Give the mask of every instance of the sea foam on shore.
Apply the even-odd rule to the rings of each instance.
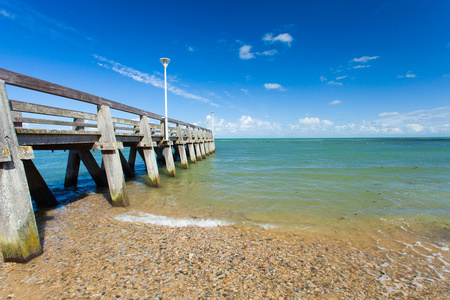
[[[176,219],[164,216],[160,216],[142,212],[132,211],[116,216],[115,219],[123,222],[144,223],[149,224],[166,226],[173,227],[185,227],[189,226],[208,227],[226,226],[232,224],[223,220],[203,219],[192,218],[188,219],[187,218],[181,219]]]

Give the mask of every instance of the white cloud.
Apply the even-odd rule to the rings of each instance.
[[[288,46],[291,46],[291,42],[293,41],[293,37],[288,33],[279,34],[279,35],[275,37],[274,38],[272,33],[268,33],[263,37],[263,41],[271,43],[278,42],[276,41],[282,42],[288,44]]]
[[[193,52],[194,50],[194,48],[190,46],[189,45],[188,50],[189,52]]]
[[[370,65],[357,65],[352,67],[354,68],[352,69],[366,68],[370,67]]]
[[[333,80],[330,81],[326,83],[329,85],[333,85],[340,86],[344,85],[340,82],[336,82]]]
[[[310,117],[307,117],[299,119],[299,123],[304,125],[313,126],[317,126],[322,125],[326,127],[332,126],[334,123],[334,122],[327,120],[321,120],[318,118],[314,117],[308,118]]]
[[[281,132],[281,125],[277,123],[273,122],[263,121],[252,117],[248,115],[243,115],[235,122],[228,122],[224,119],[215,119],[214,124],[215,132],[223,136],[264,136],[264,134],[272,136],[272,132]],[[211,121],[211,116],[207,115],[207,123]]]
[[[351,62],[364,63],[369,62],[367,61],[373,60],[379,58],[379,56],[373,56],[371,57],[367,56],[363,56],[359,58],[355,58],[351,60]]]
[[[348,75],[344,75],[346,76],[341,76],[336,78],[336,80],[339,80],[344,79],[348,77]]]
[[[400,114],[397,112],[382,112],[384,113],[380,113],[379,116],[381,117],[388,116],[392,116]]]
[[[331,105],[336,105],[341,103],[341,101],[339,100],[334,100],[328,103]]]
[[[100,61],[96,64],[102,67],[116,72],[122,75],[130,78],[136,81],[151,85],[160,88],[164,88],[164,80],[155,76],[156,75],[151,75],[139,71],[108,59],[97,55],[93,55],[96,60]],[[206,98],[190,93],[171,84],[168,84],[168,90],[174,94],[189,99],[195,100],[203,103],[207,103],[218,108],[220,106]]]
[[[277,54],[278,52],[277,50],[273,49],[271,50],[265,51],[261,53],[258,52],[257,54],[259,55],[268,56],[272,56]]]
[[[12,15],[6,11],[4,10],[0,10],[0,15],[4,15],[2,16],[12,19],[14,19],[14,15]]]
[[[239,50],[239,57],[242,59],[248,60],[249,59],[255,58],[255,56],[254,54],[250,52],[252,47],[253,46],[247,45],[243,45]]]
[[[323,76],[321,76],[320,79],[321,82],[326,82],[327,80],[327,78]]]
[[[245,93],[246,94],[248,94],[248,90],[242,88],[241,91]]]
[[[396,77],[401,78],[416,78],[417,76],[417,75],[412,73],[412,71],[409,71],[405,74],[407,75],[399,75]]]
[[[424,130],[424,126],[423,126],[419,124],[408,124],[405,126],[414,132],[422,132]]]
[[[51,18],[44,14],[19,1],[0,1],[2,6],[7,7],[0,10],[0,16],[5,17],[22,26],[36,33],[43,34],[57,39],[64,40],[76,45],[83,39],[83,42],[92,41],[92,39],[74,28],[59,20]]]
[[[280,85],[281,84],[276,83],[265,83],[264,86],[267,90],[277,90],[284,91],[287,90]]]

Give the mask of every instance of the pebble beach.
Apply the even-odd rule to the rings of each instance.
[[[404,249],[388,250],[375,243],[355,243],[345,239],[312,233],[269,230],[258,228],[236,226],[200,227],[196,226],[172,227],[118,221],[117,216],[127,211],[127,208],[112,208],[100,193],[52,210],[37,211],[37,221],[44,253],[26,264],[0,263],[0,299],[241,299],[448,299],[450,292],[450,275],[446,268],[449,260],[448,248],[442,247],[438,257],[431,259],[425,250],[405,245]]]

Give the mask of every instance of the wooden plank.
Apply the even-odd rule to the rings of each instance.
[[[10,100],[11,108],[14,111],[26,112],[31,113],[56,116],[71,118],[76,118],[97,121],[97,114],[88,113],[77,111],[64,109],[48,106],[30,103],[13,100]]]
[[[97,96],[66,87],[36,78],[0,68],[0,79],[4,80],[7,84],[46,93],[63,97],[88,103],[97,105],[98,106],[104,105],[114,109],[138,115],[144,115],[152,119],[163,120],[163,116],[143,110]],[[184,122],[169,118],[168,117],[168,122],[189,126],[206,130],[208,129],[197,126]]]
[[[57,120],[52,120],[33,118],[21,118],[22,122],[24,123],[43,124],[50,125],[69,126],[78,126],[81,124],[78,122],[65,121]],[[96,128],[98,124],[83,123],[83,127],[89,127]]]
[[[135,126],[139,126],[140,122],[138,121],[131,120],[119,118],[112,117],[112,121],[113,123],[117,123],[126,125]]]

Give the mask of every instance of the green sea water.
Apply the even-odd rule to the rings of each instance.
[[[387,292],[409,293],[389,276],[410,278],[409,288],[421,288],[425,282],[449,281],[450,267],[450,138],[438,139],[216,139],[217,152],[194,164],[190,162],[188,171],[183,169],[178,161],[176,178],[168,177],[164,167],[160,165],[161,188],[153,188],[149,186],[144,163],[139,159],[136,164],[136,177],[126,181],[131,205],[126,208],[115,208],[110,210],[111,217],[123,222],[148,223],[166,226],[186,226],[191,225],[209,227],[224,225],[254,230],[270,230],[283,236],[295,234],[318,243],[324,238],[346,243],[363,250],[362,255],[377,257],[380,263],[374,267],[381,272],[367,272],[379,282]],[[99,201],[98,193],[109,197],[108,189],[98,189],[85,169],[81,169],[77,188],[63,189],[65,169],[68,153],[60,151],[50,152],[36,151],[35,163],[59,201],[65,203],[81,198],[85,201]],[[101,153],[97,150],[93,155],[101,163]],[[66,206],[62,205],[58,209],[63,212]]]
[[[196,218],[220,220],[236,224],[260,225],[266,228],[295,228],[303,230],[334,232],[347,229],[378,226],[382,219],[403,228],[416,224],[418,228],[434,225],[445,239],[448,232],[446,228],[450,222],[450,138],[436,139],[216,139],[216,153],[195,164],[190,163],[190,170],[183,170],[177,162],[177,175],[174,179],[167,176],[164,166],[160,166],[161,188],[149,188],[143,162],[138,160],[136,168],[137,177],[127,182],[127,188],[130,195],[131,209],[142,212],[178,218]],[[81,170],[79,184],[76,189],[63,189],[65,166],[68,153],[61,152],[37,154],[36,164],[59,200],[63,202],[88,193],[108,191],[96,189],[86,170]],[[97,150],[96,157],[100,160],[100,154]]]

